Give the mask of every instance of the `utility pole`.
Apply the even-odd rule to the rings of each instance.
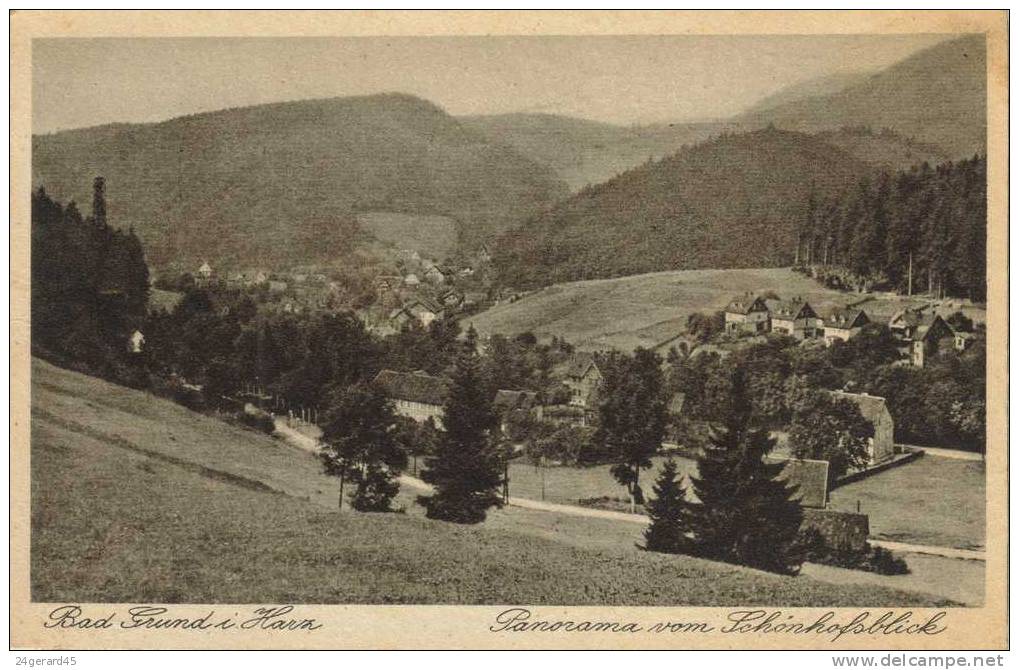
[[[907,295],[912,297],[912,259],[912,250],[909,254],[908,269],[908,288]]]

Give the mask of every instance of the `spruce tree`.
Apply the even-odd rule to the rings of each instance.
[[[647,505],[648,515],[652,521],[644,532],[645,550],[671,554],[690,553],[692,545],[686,535],[690,528],[689,504],[686,499],[686,491],[682,484],[682,478],[677,479],[677,464],[670,457],[665,463],[653,487],[654,497]]]
[[[794,496],[796,488],[789,488],[778,477],[785,466],[780,462],[770,463],[764,459],[776,443],[764,429],[751,426],[751,405],[745,393],[744,372],[739,367],[733,374],[729,411],[723,426],[714,429],[698,460],[698,476],[692,478],[693,489],[699,501],[692,506],[692,524],[696,549],[702,556],[785,574],[796,574],[802,561],[796,549],[796,540],[802,520],[802,511]]]
[[[444,407],[443,426],[432,457],[427,459],[422,479],[435,487],[433,495],[419,497],[419,503],[425,506],[427,517],[459,523],[479,523],[485,520],[487,509],[503,505],[500,489],[503,478],[502,457],[495,434],[499,422],[493,409],[491,389],[485,384],[476,347],[476,332],[471,328],[457,358],[447,398]]]

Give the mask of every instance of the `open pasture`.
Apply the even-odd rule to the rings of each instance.
[[[515,302],[497,305],[468,319],[483,334],[499,333],[509,335],[530,330],[540,337],[560,336],[582,349],[592,350],[615,348],[628,351],[638,346],[653,347],[681,333],[688,315],[694,312],[711,312],[723,309],[734,295],[748,291],[758,292],[773,291],[782,298],[803,297],[822,314],[834,306],[851,302],[855,296],[827,289],[816,282],[786,268],[762,269],[692,270],[662,272],[611,279],[591,280],[551,286],[528,295]]]

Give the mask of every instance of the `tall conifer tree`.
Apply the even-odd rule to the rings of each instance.
[[[686,491],[682,484],[681,476],[677,480],[677,464],[671,457],[665,463],[653,487],[654,497],[647,505],[648,515],[651,520],[649,526],[644,532],[645,550],[666,553],[691,553],[691,543],[686,533],[690,530],[690,506],[686,499]]]
[[[477,335],[472,326],[456,362],[451,385],[444,407],[443,426],[432,457],[427,459],[422,479],[436,487],[431,496],[420,496],[419,503],[426,507],[428,517],[459,523],[478,523],[484,521],[488,508],[501,506],[503,502],[500,492],[503,479],[502,456],[495,433],[499,421],[492,407],[492,394],[484,380],[477,351]]]
[[[795,489],[790,489],[778,477],[784,467],[783,463],[769,463],[764,459],[776,444],[764,429],[751,426],[751,405],[745,394],[744,372],[738,367],[733,375],[729,412],[723,426],[714,430],[698,461],[698,476],[690,478],[699,502],[693,505],[692,524],[697,552],[707,557],[786,574],[795,574],[803,560],[796,550],[796,540],[802,519],[802,510],[794,498]]]

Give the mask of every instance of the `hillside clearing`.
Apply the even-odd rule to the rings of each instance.
[[[195,414],[163,400],[33,360],[32,481],[32,597],[38,601],[377,603],[490,603],[644,605],[690,604],[719,605],[751,604],[837,606],[943,605],[945,599],[879,587],[839,586],[802,577],[789,578],[697,559],[640,553],[618,537],[621,532],[633,536],[639,529],[597,520],[554,518],[547,514],[510,509],[495,512],[484,526],[462,527],[426,520],[412,506],[406,515],[366,515],[334,511],[336,482],[321,475],[315,458],[262,435]]]
[[[680,270],[558,284],[534,292],[512,303],[503,303],[465,319],[483,334],[514,335],[528,330],[543,338],[558,336],[584,350],[615,349],[630,351],[638,346],[655,347],[682,333],[689,313],[722,310],[734,295],[748,291],[760,293],[772,291],[783,298],[803,297],[823,316],[834,307],[856,303],[876,320],[886,320],[898,310],[924,305],[927,301],[917,295],[911,298],[889,294],[858,294],[827,289],[815,281],[787,268],[757,268],[750,269]],[[960,310],[976,322],[986,322],[986,309],[949,299],[939,304],[935,311],[945,316]]]
[[[614,348],[628,351],[638,346],[652,347],[682,332],[688,315],[694,312],[710,312],[723,309],[735,294],[751,291],[761,292],[771,290],[783,297],[802,296],[820,311],[852,301],[855,296],[828,289],[788,268],[765,268],[761,269],[687,270],[652,273],[611,279],[588,280],[555,285],[535,292],[515,302],[497,305],[468,319],[482,334],[500,333],[510,335],[530,330],[540,337],[559,336],[581,348],[591,350]]]
[[[446,259],[455,249],[457,240],[456,223],[449,217],[434,215],[424,215],[377,211],[360,214],[357,218],[359,225],[382,242],[400,249],[408,249],[419,252],[424,257],[434,259]]]

